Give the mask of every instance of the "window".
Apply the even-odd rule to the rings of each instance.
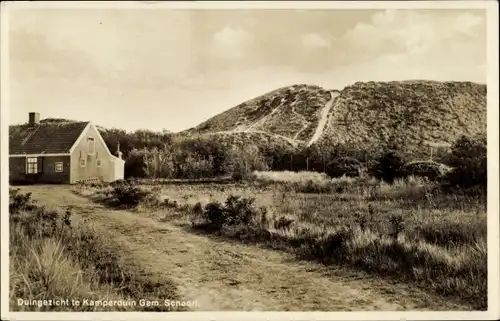
[[[100,159],[97,159],[96,161],[96,165],[97,167],[101,167],[102,164]]]
[[[28,157],[26,162],[26,170],[27,174],[34,174],[38,173],[38,161],[37,157]]]
[[[86,165],[86,159],[85,158],[81,158],[80,161],[80,165],[81,167],[85,167]]]
[[[56,162],[55,165],[55,172],[63,172],[63,162]]]
[[[95,154],[95,142],[94,138],[88,138],[88,153],[91,155]]]

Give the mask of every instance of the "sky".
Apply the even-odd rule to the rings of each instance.
[[[40,113],[42,119],[51,117],[90,121],[98,125],[132,130],[141,129],[180,131],[197,125],[201,122],[242,102],[283,86],[295,84],[314,84],[330,89],[340,89],[357,81],[386,81],[414,79],[468,81],[486,83],[486,15],[484,10],[227,10],[112,9],[11,9],[9,16],[10,124],[26,123],[30,111]]]

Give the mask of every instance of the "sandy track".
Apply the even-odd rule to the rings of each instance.
[[[313,136],[307,144],[307,146],[310,146],[320,138],[323,133],[326,124],[328,119],[328,115],[335,99],[337,97],[341,94],[340,93],[332,91],[331,94],[331,98],[325,105],[321,112],[321,117],[318,123],[318,125],[315,132]]]
[[[76,223],[84,220],[99,232],[115,241],[124,260],[132,260],[158,281],[170,279],[177,285],[181,300],[197,300],[199,305],[195,310],[286,311],[304,311],[308,310],[327,311],[412,310],[456,310],[469,309],[427,295],[402,284],[392,284],[368,277],[356,277],[348,272],[325,267],[309,262],[298,262],[290,255],[257,247],[224,241],[203,235],[194,234],[170,223],[159,222],[140,213],[110,210],[72,193],[68,186],[33,186],[21,188],[33,193],[33,198],[50,208],[72,206]]]

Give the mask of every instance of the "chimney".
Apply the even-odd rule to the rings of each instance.
[[[33,126],[35,125],[39,125],[40,123],[40,113],[36,112],[30,112],[29,115],[29,125]]]
[[[117,146],[117,155],[119,159],[122,159],[122,152],[120,150],[120,144],[118,141]]]

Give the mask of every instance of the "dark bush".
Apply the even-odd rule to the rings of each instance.
[[[252,220],[258,214],[258,210],[254,207],[255,198],[243,198],[239,196],[230,195],[226,200],[225,205],[225,209],[227,212],[228,221],[228,225],[249,224]]]
[[[113,188],[111,195],[112,195],[112,201],[113,205],[118,206],[132,207],[136,206],[147,197],[151,194],[150,193],[141,189],[135,184],[128,181],[117,181],[112,184]]]
[[[224,207],[221,203],[216,201],[212,201],[205,206],[205,209],[203,214],[205,219],[209,225],[209,226],[218,230],[222,228],[223,225],[227,223],[227,213],[224,208]]]
[[[220,229],[224,226],[241,225],[250,224],[260,213],[258,209],[254,205],[255,198],[243,198],[239,196],[229,195],[224,205],[216,201],[208,203],[205,207],[203,215],[208,224],[213,228]]]
[[[342,158],[335,159],[327,164],[326,169],[326,173],[331,177],[340,177],[344,175],[351,177],[359,176],[359,171],[362,165],[361,162],[354,158],[350,157],[340,157]]]
[[[294,221],[295,220],[285,217],[280,217],[279,219],[274,222],[274,228],[277,229],[284,229],[286,230],[290,228]]]
[[[15,189],[9,188],[9,213],[12,214],[18,213],[21,211],[31,211],[37,207],[32,203],[34,202],[31,198],[31,193],[22,194],[19,189]]]
[[[402,154],[396,150],[391,149],[384,152],[376,162],[369,170],[372,176],[385,181],[389,183],[393,183],[395,179],[402,175],[401,171],[402,167],[405,163],[404,158]]]
[[[142,178],[146,177],[146,169],[145,171],[146,166],[144,156],[144,151],[132,150],[127,158],[125,162],[125,167],[124,169],[125,173],[125,177],[135,177]]]
[[[474,137],[461,136],[452,146],[452,150],[447,160],[447,164],[453,168],[442,180],[443,184],[448,184],[458,186],[464,188],[469,188],[478,186],[486,189],[487,183],[487,141],[485,135],[478,135]]]

